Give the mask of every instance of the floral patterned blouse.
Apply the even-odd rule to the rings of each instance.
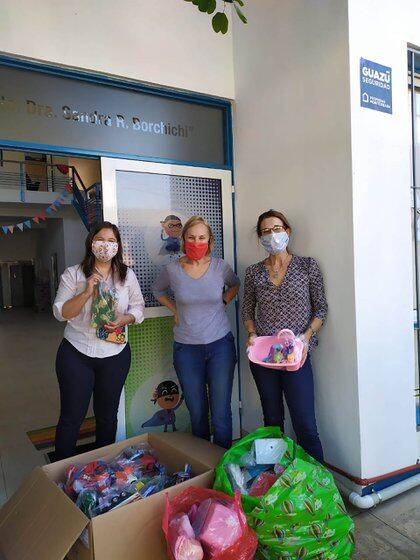
[[[242,308],[242,321],[250,320],[254,321],[257,336],[266,336],[273,335],[286,328],[291,330],[297,335],[305,332],[315,317],[325,321],[328,309],[324,288],[323,276],[315,259],[293,255],[282,284],[277,287],[270,279],[268,271],[263,261],[253,264],[246,269],[244,285],[244,294]],[[311,339],[309,346],[310,350],[319,343],[315,334]]]

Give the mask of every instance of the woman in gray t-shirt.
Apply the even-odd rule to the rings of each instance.
[[[239,290],[240,282],[230,266],[224,260],[210,256],[215,239],[208,223],[202,217],[194,216],[185,224],[182,234],[182,248],[185,256],[165,266],[152,287],[155,298],[173,312],[175,317],[174,338],[174,366],[180,382],[190,414],[193,434],[204,439],[210,440],[209,417],[209,405],[211,414],[215,444],[229,449],[232,442],[232,426],[231,397],[236,357],[235,343],[225,311],[225,306],[234,299]],[[174,300],[166,294],[169,287],[174,295]]]

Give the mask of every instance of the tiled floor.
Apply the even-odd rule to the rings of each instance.
[[[26,431],[43,428],[57,423],[59,409],[59,396],[57,382],[54,370],[55,354],[63,333],[64,324],[56,321],[51,315],[42,313],[38,314],[28,309],[13,309],[6,311],[0,311],[0,428],[0,503],[4,502],[15,490],[22,480],[34,467],[45,463],[43,453],[36,450],[26,435]]]
[[[420,486],[367,511],[361,511],[347,503],[348,510],[355,522],[357,548],[352,560],[420,560]]]
[[[59,410],[59,395],[54,369],[55,354],[61,338],[64,325],[57,322],[48,314],[36,314],[29,310],[0,311],[0,458],[0,506],[15,490],[23,479],[35,466],[44,464],[43,452],[36,451],[26,435],[27,431],[56,424]],[[353,560],[420,560],[420,487],[382,504],[371,510],[363,512],[348,504],[348,509],[355,521],[357,548]]]

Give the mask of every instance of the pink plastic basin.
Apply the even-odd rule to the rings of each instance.
[[[262,336],[254,339],[254,344],[248,348],[248,357],[252,362],[267,368],[285,371],[295,371],[299,369],[304,349],[304,343],[299,339],[297,339],[292,331],[287,329],[284,329],[274,336]],[[280,364],[263,362],[263,359],[267,357],[270,351],[272,345],[280,343],[284,346],[289,340],[294,340],[294,351],[295,361]]]

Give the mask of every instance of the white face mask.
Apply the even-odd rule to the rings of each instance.
[[[267,252],[271,254],[277,254],[281,252],[285,251],[289,241],[289,237],[287,232],[279,232],[277,233],[272,233],[261,237],[260,241],[262,245]]]
[[[118,250],[118,242],[113,242],[96,240],[92,242],[92,251],[95,257],[101,262],[107,262],[111,260],[117,254]]]

